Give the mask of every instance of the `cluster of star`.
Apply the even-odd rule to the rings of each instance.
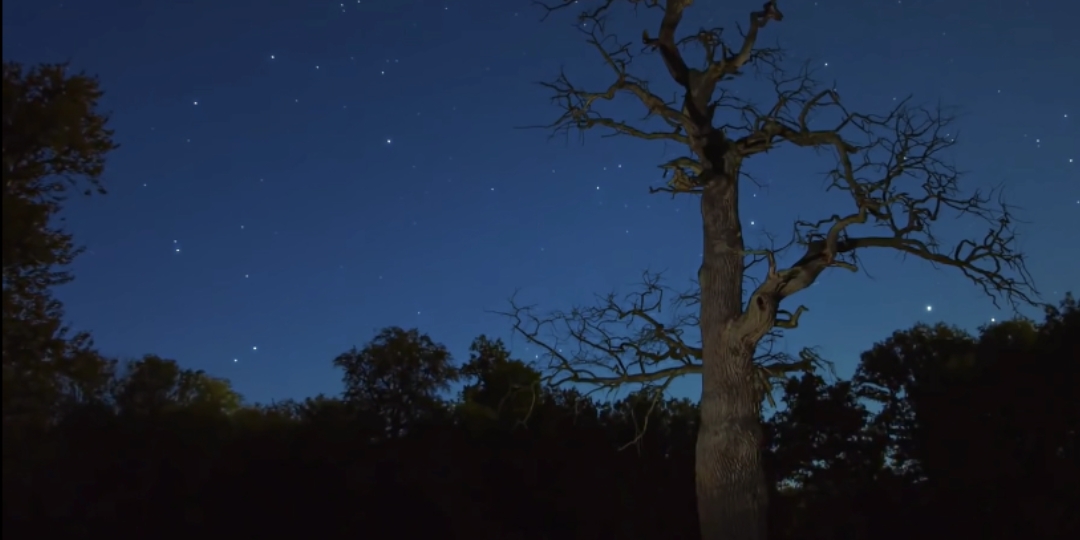
[[[630,211],[652,210],[652,204],[632,204],[618,200],[622,196],[617,194],[617,188],[613,188],[614,180],[596,173],[596,169],[590,169],[587,174],[598,178],[590,177],[576,186],[577,192],[572,196],[588,198],[586,200],[595,201],[595,205]],[[359,143],[388,155],[397,155],[407,150],[415,150],[410,131],[380,128],[364,133],[364,140]],[[393,81],[400,72],[400,60],[380,57],[365,68],[365,76],[378,81]],[[753,229],[755,234],[762,233],[766,227],[776,222],[767,209],[756,207],[757,202],[752,202],[745,207],[747,220],[743,223]],[[297,70],[314,77],[313,72],[318,72],[318,77],[324,77],[338,73],[339,64],[334,64],[335,58],[320,58],[318,62],[307,60],[301,64],[291,66]],[[289,62],[295,59],[285,48],[274,45],[276,52],[263,56],[256,52],[257,58],[251,58],[252,62],[273,63],[275,70],[285,68]],[[200,107],[200,110],[212,109],[219,105],[213,96],[203,94],[198,96],[202,99],[192,99],[193,95],[189,94],[187,98],[172,103],[186,109],[188,102],[193,107]],[[512,191],[513,187],[496,187],[485,180],[485,184],[480,186],[466,186],[467,189],[481,190],[485,192],[483,201],[500,201],[504,193]],[[1032,133],[1040,134],[1040,136],[1022,134],[1028,148],[1043,149],[1048,147],[1046,135],[1052,141],[1056,136],[1044,131],[1037,131],[1031,128]],[[606,165],[598,165],[596,160],[588,166],[599,167],[601,173],[613,173],[624,169],[624,165],[616,162],[623,159],[632,164],[632,158],[625,155],[616,158],[609,158]],[[818,65],[829,70],[830,74],[842,69],[849,63],[838,54],[834,54],[829,60]],[[935,306],[917,300],[910,303],[903,309],[907,312],[914,312],[917,316],[921,307],[927,314],[935,312]],[[245,221],[250,227],[244,224],[235,225],[247,235],[261,234],[259,224],[253,221]],[[302,100],[293,93],[279,96],[285,107],[294,108],[294,104],[299,104]],[[183,253],[187,257],[197,256],[203,246],[196,245],[192,239],[181,234],[181,238],[187,238],[191,251]],[[549,168],[553,175],[581,174],[581,171],[565,171],[571,167]],[[544,257],[551,257],[550,252],[557,252],[559,246],[550,244],[546,246],[540,245],[533,249],[550,254]],[[1009,92],[989,86],[979,90],[985,94],[994,93],[1007,96]],[[933,296],[934,301],[942,307],[941,311],[948,311],[949,302],[939,296]],[[401,223],[415,226],[424,226],[422,222],[407,215]],[[686,206],[671,205],[664,206],[662,211],[680,213]],[[631,227],[617,225],[611,228],[625,235],[631,235]],[[241,275],[244,280],[251,278],[252,274],[245,272],[241,274],[233,270],[228,279],[236,279]],[[171,248],[175,254],[181,255],[181,242],[177,239],[173,239]],[[427,185],[416,192],[426,195],[438,189],[435,185]],[[255,278],[250,283],[258,283],[262,275],[259,268],[244,266],[241,270],[256,269]],[[414,314],[418,315],[440,311],[425,304],[425,310],[416,309]],[[879,96],[880,101],[899,100],[890,92]],[[751,199],[768,200],[763,191],[759,199],[759,193],[750,193]],[[454,161],[454,156],[443,155],[436,158],[448,162]],[[332,103],[334,110],[339,111],[338,106],[348,109],[348,104]],[[549,167],[541,163],[538,168],[545,176]],[[439,178],[437,182],[449,184],[453,180],[449,178]],[[1068,155],[1065,159],[1066,164],[1073,164],[1074,157]],[[275,349],[274,345],[260,339],[259,341],[271,349]],[[339,265],[335,260],[335,265],[340,271],[345,271],[345,265]],[[243,356],[232,357],[233,363],[239,363]],[[635,237],[640,236],[642,228],[635,228]],[[340,7],[342,11],[351,6],[341,3]],[[1069,120],[1069,114],[1062,114],[1061,119]],[[661,207],[658,203],[654,215],[660,212]],[[638,172],[638,164],[634,164],[631,168]],[[251,353],[258,351],[258,347],[252,346]],[[186,143],[191,143],[193,139],[184,137]],[[305,97],[305,104],[314,101]],[[243,181],[250,182],[254,174]],[[1009,135],[1015,138],[1018,133],[1014,132]],[[260,178],[258,182],[263,183],[266,179]],[[153,249],[159,249],[161,241]],[[421,116],[421,112],[417,111],[415,116]],[[382,280],[383,276],[378,274],[378,280]],[[349,57],[352,61],[356,61],[356,57]],[[431,112],[425,111],[426,115],[430,116]],[[417,165],[411,165],[412,169],[416,169]],[[1080,198],[1075,203],[1080,206]],[[991,322],[995,322],[996,318],[990,318]],[[1060,155],[1053,159],[1061,160]],[[387,273],[389,279],[394,275]],[[632,223],[629,216],[626,221]],[[457,106],[451,107],[456,112]],[[411,111],[406,115],[411,117]],[[387,272],[385,268],[379,271]],[[456,190],[461,186],[455,185]],[[408,307],[415,308],[415,304]],[[293,99],[291,103],[286,100]],[[815,1],[814,6],[819,5]],[[490,175],[497,178],[498,175]],[[942,32],[943,37],[947,34]]]

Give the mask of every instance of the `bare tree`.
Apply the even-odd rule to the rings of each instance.
[[[781,50],[757,46],[759,32],[784,18],[774,0],[750,14],[737,42],[729,42],[722,28],[704,29],[680,39],[676,34],[690,0],[593,0],[593,7],[579,16],[578,26],[610,70],[614,81],[605,89],[590,91],[574,86],[565,74],[545,84],[564,113],[548,127],[559,133],[597,129],[611,134],[677,143],[689,149],[686,155],[660,165],[669,183],[652,191],[700,196],[703,231],[703,258],[698,275],[697,316],[667,326],[652,317],[660,289],[647,281],[645,293],[621,306],[610,297],[598,308],[542,318],[515,306],[515,328],[529,340],[546,349],[564,380],[607,387],[635,382],[663,388],[675,377],[693,372],[702,375],[701,420],[696,451],[697,498],[703,540],[758,540],[766,538],[766,488],[759,455],[761,443],[762,365],[774,374],[806,367],[812,359],[757,358],[762,341],[779,329],[794,329],[806,308],[781,309],[787,298],[808,287],[828,268],[858,269],[858,254],[868,248],[886,248],[958,270],[997,301],[1033,303],[1034,287],[1015,245],[1009,208],[988,194],[960,194],[958,171],[944,160],[944,152],[955,143],[947,133],[951,119],[942,110],[922,108],[905,101],[881,116],[848,111],[835,89],[819,87],[805,69],[791,74],[781,67]],[[792,239],[786,246],[747,247],[737,204],[745,160],[785,145],[831,151],[837,158],[837,167],[828,174],[830,188],[848,194],[852,204],[850,212],[813,221],[795,221]],[[607,14],[618,4],[661,16],[657,36],[643,32],[641,50],[604,31]],[[628,72],[634,57],[658,53],[676,87],[676,99],[668,100],[653,91],[651,83]],[[947,246],[935,239],[933,223],[948,215],[962,215],[987,225],[986,236]],[[751,67],[772,81],[775,92],[764,105],[739,97],[727,87]],[[636,123],[607,116],[597,109],[622,96],[636,100],[645,108],[646,120]],[[579,347],[566,354],[541,331],[557,323]],[[691,45],[704,49],[704,65],[691,68],[684,56]],[[787,267],[778,264],[778,253],[788,248],[800,250],[803,255]],[[610,331],[616,322],[639,324],[627,337],[617,338]],[[700,346],[689,346],[684,331],[689,324],[698,326]],[[562,0],[545,6],[548,14],[580,3],[576,0]],[[756,282],[746,282],[755,264],[762,268]]]

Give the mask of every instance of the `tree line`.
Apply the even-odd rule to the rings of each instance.
[[[447,349],[416,329],[386,328],[363,347],[344,352],[332,361],[342,374],[344,390],[340,395],[247,405],[227,382],[152,355],[124,364],[84,351],[80,369],[50,382],[60,390],[41,396],[40,414],[19,417],[4,409],[4,529],[20,538],[45,534],[189,537],[204,533],[277,534],[378,538],[419,537],[514,539],[635,539],[692,538],[699,534],[693,486],[699,407],[690,400],[667,397],[655,403],[646,391],[607,401],[573,388],[544,385],[541,373],[510,355],[501,341],[478,336],[466,361],[455,363]],[[851,379],[810,373],[787,379],[775,413],[762,420],[766,444],[761,448],[769,489],[770,537],[781,539],[904,539],[928,534],[1002,538],[1063,538],[1078,527],[1074,504],[1080,494],[1076,448],[1080,411],[1073,393],[1079,382],[1080,312],[1071,297],[1039,321],[1015,320],[987,326],[974,335],[946,325],[919,325],[890,335],[864,353]],[[57,375],[48,365],[35,366],[43,382]]]

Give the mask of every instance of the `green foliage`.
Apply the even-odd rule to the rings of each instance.
[[[863,354],[853,380],[857,387],[858,394],[881,407],[881,412],[874,419],[876,429],[882,432],[897,435],[890,445],[889,454],[899,469],[917,478],[922,476],[915,449],[910,447],[914,440],[911,436],[916,428],[916,408],[925,395],[941,387],[950,375],[956,373],[971,362],[976,339],[961,330],[940,324],[934,326],[918,325],[910,330],[896,333]]]
[[[481,334],[470,346],[470,360],[460,368],[460,374],[466,381],[460,395],[459,415],[477,429],[485,425],[498,425],[505,427],[526,423],[541,399],[540,386],[541,374],[521,361],[512,359],[501,340],[492,341]]]
[[[452,362],[452,357],[443,345],[435,343],[426,335],[414,329],[406,330],[396,327],[383,329],[364,349],[353,348],[334,359],[333,364],[344,371],[345,399],[361,410],[375,414],[385,421],[385,432],[388,436],[397,437],[412,424],[428,418],[442,410],[439,392],[447,390],[458,377],[458,373]]]
[[[200,371],[183,369],[173,360],[163,359],[154,355],[146,355],[141,359],[128,364],[126,371],[114,384],[113,397],[120,414],[149,416],[156,415],[175,409],[196,409],[204,413],[230,414],[239,410],[243,398],[233,390],[228,381],[211,377]]]
[[[100,378],[108,366],[91,358],[88,335],[69,335],[62,323],[62,308],[52,295],[52,288],[72,279],[66,268],[80,251],[57,217],[70,190],[103,192],[101,181],[106,155],[118,146],[112,142],[112,132],[106,128],[107,117],[97,110],[102,93],[96,80],[85,75],[69,73],[66,65],[43,65],[28,69],[16,63],[3,63],[2,200],[2,248],[3,282],[2,305],[3,406],[5,430],[47,423],[58,412],[50,409],[67,389],[86,385],[78,377]]]
[[[786,536],[806,538],[804,531],[816,531],[815,538],[905,538],[920,534],[930,524],[943,535],[1007,538],[1058,538],[1079,525],[1063,501],[1080,498],[1076,437],[1080,422],[1080,407],[1072,393],[1080,381],[1080,313],[1071,295],[1058,308],[1050,309],[1043,323],[1014,319],[981,328],[977,337],[943,325],[922,325],[896,333],[864,353],[853,380],[829,383],[812,374],[788,382],[783,410],[769,420],[771,475],[783,489],[776,494],[779,530]]]
[[[227,383],[149,355],[100,380],[88,375],[45,438],[15,440],[23,451],[5,458],[4,493],[5,532],[53,532],[88,536],[161,533],[190,536],[240,527],[251,535],[307,534],[319,522],[322,537],[398,537],[624,539],[692,538],[698,533],[694,505],[694,451],[698,421],[697,405],[643,391],[609,403],[597,402],[572,389],[542,386],[537,372],[512,357],[501,342],[481,336],[474,341],[469,362],[454,370],[446,350],[418,332],[389,328],[366,346],[334,360],[347,373],[345,394],[243,407]],[[766,421],[768,446],[763,450],[772,487],[771,528],[775,539],[907,539],[931,530],[949,536],[1041,539],[1068,537],[1077,524],[1071,508],[1080,480],[1075,457],[1080,411],[1070,393],[1077,384],[1080,317],[1071,297],[1042,321],[1006,321],[971,335],[949,327],[920,325],[894,334],[866,351],[852,380],[829,380],[812,373],[788,380],[781,409]],[[440,398],[459,374],[464,383],[455,402]],[[385,429],[403,417],[411,422],[390,438]]]
[[[59,229],[52,222],[71,189],[104,193],[101,183],[106,155],[118,146],[112,142],[112,131],[106,128],[108,117],[96,111],[102,93],[96,80],[83,74],[69,74],[66,65],[43,65],[28,70],[16,63],[5,62],[3,66],[3,169],[4,197],[3,266],[6,280],[11,269],[46,268],[66,265],[75,254],[71,236]],[[34,288],[43,289],[66,280],[67,276],[36,272]]]

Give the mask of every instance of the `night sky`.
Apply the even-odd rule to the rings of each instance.
[[[91,331],[102,352],[127,359],[151,352],[228,379],[251,401],[338,393],[341,377],[330,365],[335,355],[366,342],[384,326],[419,327],[463,360],[475,335],[510,338],[508,321],[487,311],[504,309],[516,288],[524,302],[561,309],[636,283],[644,269],[663,270],[671,286],[687,285],[700,264],[700,216],[692,196],[648,195],[647,187],[663,185],[657,165],[676,156],[677,147],[622,138],[548,139],[549,132],[514,128],[550,122],[560,115],[536,81],[553,79],[562,65],[575,83],[601,90],[612,80],[574,25],[575,8],[540,23],[541,11],[526,0],[352,0],[344,3],[303,0],[68,1],[4,0],[3,59],[27,63],[66,61],[100,78],[120,148],[108,159],[107,196],[77,199],[67,212],[70,227],[88,250],[75,264],[76,281],[59,292],[75,328]],[[1080,81],[1080,3],[1072,1],[780,0],[786,19],[762,30],[762,43],[786,46],[794,63],[810,59],[821,81],[835,85],[849,108],[884,113],[909,93],[920,103],[958,106],[958,145],[952,155],[971,189],[1003,185],[1021,220],[1022,245],[1043,300],[1057,303],[1080,275],[1080,111],[1076,99]],[[809,306],[787,348],[814,345],[846,375],[868,345],[918,321],[946,321],[969,329],[1008,315],[956,272],[881,252],[863,256],[866,274],[832,270],[784,307]],[[765,229],[786,238],[795,217],[822,219],[851,205],[845,194],[823,192],[832,157],[787,148],[751,159],[746,168],[765,183],[743,189],[746,236],[753,239]],[[742,23],[761,0],[698,0],[688,12],[682,30]],[[656,13],[643,13],[635,22],[624,9],[616,27],[627,40],[658,29]],[[638,75],[656,78],[654,90],[674,91],[657,55],[636,61]],[[947,237],[985,234],[985,226],[950,220],[937,224]],[[676,393],[696,397],[697,380],[677,384]],[[749,78],[738,87],[747,97],[765,88]],[[639,119],[644,111],[626,102],[624,119]],[[532,357],[519,337],[511,343],[521,357]]]

